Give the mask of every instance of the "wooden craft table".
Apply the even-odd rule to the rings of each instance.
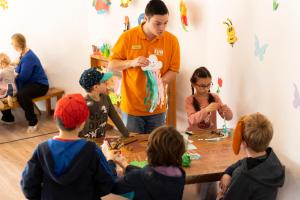
[[[216,181],[220,180],[221,176],[222,176],[225,169],[229,166],[245,156],[245,152],[241,151],[239,155],[237,156],[233,153],[231,145],[232,140],[231,136],[225,139],[220,141],[210,141],[198,140],[197,136],[203,133],[207,133],[207,131],[200,131],[189,137],[189,139],[193,141],[192,145],[195,145],[198,149],[187,151],[190,152],[201,154],[201,158],[198,160],[192,160],[190,167],[184,168],[186,172],[186,184],[191,184],[196,183]],[[146,150],[148,135],[137,135],[138,141],[129,144],[122,148],[122,154],[124,155],[128,162],[135,161],[142,161],[146,160]]]

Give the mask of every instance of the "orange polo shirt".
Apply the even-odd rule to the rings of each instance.
[[[143,56],[147,58],[152,54],[156,55],[159,61],[163,62],[163,66],[160,71],[162,76],[169,71],[179,72],[180,60],[180,50],[177,38],[172,34],[166,31],[160,36],[152,40],[148,40],[142,29],[142,24],[125,32],[121,35],[112,50],[110,60],[132,60],[140,56]],[[150,113],[144,104],[144,99],[146,96],[146,76],[140,67],[136,67],[134,68],[129,68],[122,71],[121,101],[121,110],[128,114],[138,116],[147,116],[166,112],[166,104],[163,106],[158,105],[154,112]]]

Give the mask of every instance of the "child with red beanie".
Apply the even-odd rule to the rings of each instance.
[[[28,162],[22,174],[21,186],[24,194],[27,199],[44,199],[51,200],[70,199],[75,200],[79,199],[92,200],[99,200],[100,197],[110,193],[113,186],[114,180],[116,178],[115,163],[112,161],[114,155],[109,155],[111,160],[107,161],[101,150],[97,147],[95,143],[87,141],[78,137],[78,133],[82,130],[89,115],[89,111],[84,98],[81,94],[71,94],[63,97],[57,103],[54,116],[59,131],[58,135],[38,145],[31,158]]]

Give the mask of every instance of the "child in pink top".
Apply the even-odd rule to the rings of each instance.
[[[225,104],[223,104],[221,100],[217,94],[209,92],[212,85],[212,78],[210,72],[204,67],[200,67],[195,70],[190,80],[192,89],[192,95],[186,98],[185,104],[185,108],[188,116],[188,121],[189,125],[188,130],[191,131],[203,129],[217,129],[216,110],[220,115],[221,117],[227,120],[231,120],[233,116],[231,109]]]

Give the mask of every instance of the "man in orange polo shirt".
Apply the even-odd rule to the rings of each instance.
[[[164,124],[166,116],[166,104],[159,106],[152,112],[148,111],[144,102],[146,95],[146,77],[141,68],[149,65],[148,57],[154,54],[163,65],[160,71],[163,84],[166,85],[173,81],[179,71],[180,61],[180,50],[177,38],[172,34],[166,31],[165,30],[168,22],[169,14],[168,9],[162,0],[151,0],[147,5],[145,11],[145,22],[142,24],[123,33],[119,38],[112,50],[109,65],[109,69],[122,71],[121,104],[122,116],[123,120],[130,132],[145,133],[149,133],[154,129]]]

